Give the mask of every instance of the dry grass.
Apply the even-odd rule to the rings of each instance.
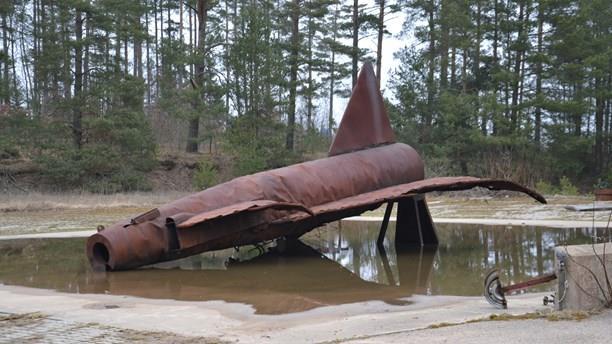
[[[34,313],[12,314],[0,315],[0,329],[4,328],[14,326],[19,326],[30,325],[34,323],[38,323],[43,320],[47,318],[47,316],[39,312],[32,312]],[[0,330],[1,334],[2,330]]]
[[[37,320],[46,318],[47,316],[41,313],[37,312],[32,313],[14,314],[0,315],[0,322],[5,321],[11,321],[30,320]]]
[[[586,319],[592,315],[597,313],[582,311],[544,311],[540,312],[534,312],[516,315],[506,313],[498,314],[493,314],[489,316],[486,320],[493,321],[502,321],[521,320],[544,319],[550,321],[580,321]]]
[[[487,317],[474,319],[462,322],[453,323],[443,322],[429,325],[426,329],[434,329],[462,325],[466,324],[493,321],[505,321],[528,320],[534,320],[541,319],[551,321],[582,321],[597,313],[598,312],[574,311],[556,311],[549,310],[545,311],[542,311],[519,314],[512,314],[506,313],[496,314],[492,314]]]
[[[183,192],[170,191],[166,192],[147,192],[121,193],[108,195],[87,193],[38,193],[36,192],[24,194],[0,194],[0,212],[25,211],[51,210],[70,209],[88,209],[107,208],[130,207],[155,207],[184,196],[189,193]]]

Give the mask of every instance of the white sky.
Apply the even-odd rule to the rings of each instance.
[[[413,37],[401,37],[400,35],[406,16],[404,12],[401,11],[397,13],[388,14],[386,21],[386,28],[390,34],[384,36],[383,45],[381,80],[381,89],[385,97],[392,100],[394,99],[392,92],[389,88],[388,83],[398,63],[394,58],[394,54],[409,43]],[[377,41],[377,35],[376,35],[359,40],[359,47],[368,49],[370,52],[369,56],[376,57]],[[334,119],[338,124],[342,116],[348,100],[347,98],[336,97],[334,104]],[[377,6],[374,0],[363,1],[368,7]],[[348,86],[351,81],[350,78],[344,82]],[[352,44],[352,42],[345,42],[345,44]]]

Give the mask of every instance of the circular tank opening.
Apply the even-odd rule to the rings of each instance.
[[[102,267],[104,267],[107,271],[111,267],[107,264],[109,260],[109,252],[107,248],[104,244],[100,243],[95,243],[92,249],[93,257],[95,265]]]

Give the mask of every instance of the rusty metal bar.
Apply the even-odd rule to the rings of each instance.
[[[377,241],[377,246],[380,247],[378,248],[383,247],[384,240],[386,233],[389,221],[392,211],[394,204],[394,202],[388,202],[385,211],[384,217],[382,222]]]
[[[521,282],[501,288],[504,293],[518,290],[525,289],[532,286],[549,282],[556,279],[557,277],[555,273],[551,273]]]

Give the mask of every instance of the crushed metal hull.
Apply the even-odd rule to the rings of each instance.
[[[186,197],[158,208],[133,219],[123,221],[90,237],[87,246],[88,257],[94,266],[103,266],[108,270],[128,269],[209,251],[256,243],[280,237],[298,237],[310,230],[326,223],[357,215],[391,201],[397,201],[427,192],[463,190],[479,186],[495,190],[502,189],[523,192],[544,203],[544,198],[535,192],[512,182],[468,177],[451,177],[427,179],[423,180],[423,164],[417,153],[407,145],[397,143],[371,149],[308,162],[239,178]]]

